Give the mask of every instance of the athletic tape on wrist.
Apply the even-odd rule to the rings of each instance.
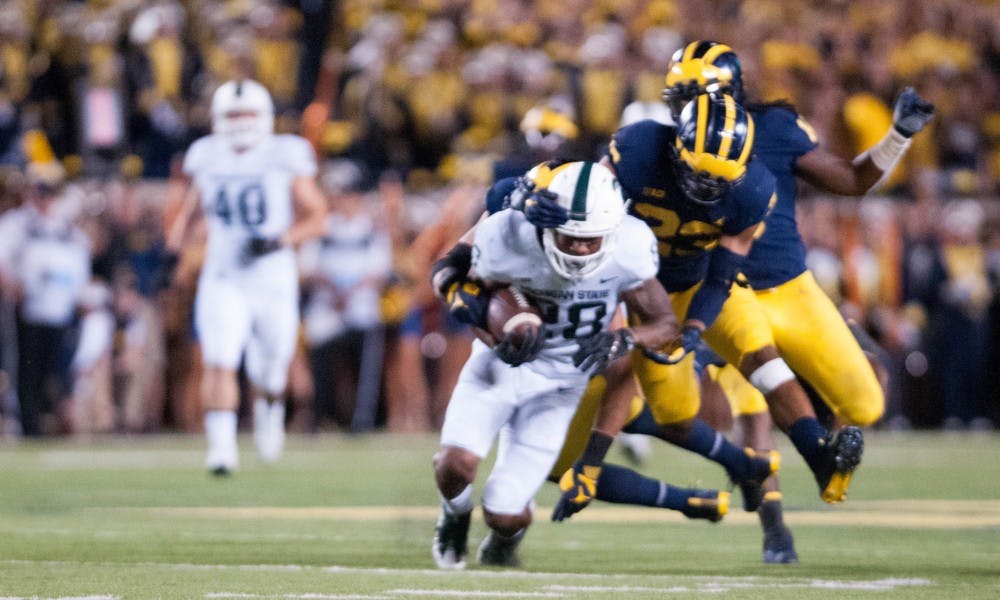
[[[775,358],[758,367],[750,376],[749,380],[751,384],[766,396],[772,392],[781,385],[795,378],[794,374],[782,358]]]
[[[884,172],[889,171],[907,150],[912,140],[900,134],[894,127],[891,127],[886,135],[867,151],[868,155],[876,166]]]

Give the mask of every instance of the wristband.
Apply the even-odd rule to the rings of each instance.
[[[867,151],[867,154],[875,165],[884,172],[889,171],[907,150],[911,142],[911,139],[901,134],[895,127],[891,127],[885,136],[881,139]]]

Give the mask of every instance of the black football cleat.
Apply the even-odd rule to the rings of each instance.
[[[786,526],[782,524],[779,528],[765,533],[763,544],[763,562],[766,564],[792,564],[798,562],[798,557],[794,547],[794,540],[790,530]]]
[[[730,501],[730,492],[713,490],[700,490],[687,499],[687,504],[680,512],[690,519],[705,519],[714,523],[721,521],[728,512]]]
[[[217,478],[224,478],[228,477],[232,474],[232,470],[228,466],[224,465],[219,465],[213,467],[209,469],[209,474]]]
[[[750,476],[743,480],[733,482],[740,487],[743,500],[743,509],[747,512],[755,512],[760,506],[763,501],[766,491],[763,485],[765,480],[780,469],[780,453],[774,449],[763,453],[759,453],[750,448],[744,448],[744,452],[749,456],[752,467]]]
[[[827,459],[821,471],[815,473],[816,479],[820,489],[820,496],[826,503],[837,503],[845,501],[852,474],[861,462],[864,446],[863,434],[860,428],[853,426],[844,426],[827,439],[826,444]]]
[[[503,567],[519,567],[521,563],[517,553],[517,547],[524,535],[524,529],[510,538],[500,535],[491,529],[478,548],[477,558],[480,565]]]
[[[442,510],[436,525],[432,546],[432,554],[438,568],[455,570],[464,569],[466,565],[465,559],[467,552],[467,540],[471,517],[471,512],[460,515],[449,514]]]

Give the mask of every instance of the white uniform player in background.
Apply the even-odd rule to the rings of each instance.
[[[532,519],[532,499],[549,474],[564,442],[566,431],[590,377],[638,345],[657,349],[676,337],[678,329],[667,294],[656,279],[658,256],[654,235],[644,223],[628,215],[617,181],[607,168],[590,162],[574,162],[531,171],[537,190],[555,194],[572,218],[559,228],[539,230],[518,211],[507,208],[485,219],[475,230],[469,277],[488,288],[508,284],[520,290],[542,313],[542,342],[523,350],[512,350],[499,340],[493,349],[477,339],[452,395],[441,434],[441,449],[434,458],[435,473],[443,505],[431,551],[439,568],[464,568],[470,515],[473,507],[472,484],[478,467],[502,429],[496,462],[483,490],[482,506],[489,533],[478,550],[480,564],[516,566],[516,547]],[[641,325],[609,332],[612,316],[622,300]],[[476,298],[466,297],[457,300],[475,302]]]
[[[283,398],[299,325],[297,268],[293,247],[324,232],[325,201],[315,179],[317,169],[314,151],[305,139],[294,135],[273,135],[273,104],[266,89],[252,80],[228,81],[215,92],[211,105],[213,133],[192,143],[183,161],[185,184],[174,193],[183,194],[185,205],[169,230],[168,245],[177,252],[198,229],[199,220],[207,224],[207,244],[195,302],[195,323],[203,356],[202,396],[208,449],[205,466],[214,474],[225,475],[238,467],[237,414],[239,399],[237,372],[242,358],[252,388],[255,444],[261,460],[275,462],[283,449],[285,412]]]

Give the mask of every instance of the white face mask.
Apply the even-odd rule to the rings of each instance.
[[[273,116],[266,114],[259,114],[246,111],[242,111],[236,115],[224,115],[217,119],[214,131],[228,138],[235,150],[245,150],[257,144],[268,135],[272,134],[273,124]]]
[[[601,267],[611,254],[615,238],[614,233],[604,235],[599,248],[592,253],[584,255],[569,254],[560,249],[556,238],[557,230],[545,229],[542,236],[543,248],[547,259],[552,267],[561,277],[572,280],[578,280],[594,272]]]

